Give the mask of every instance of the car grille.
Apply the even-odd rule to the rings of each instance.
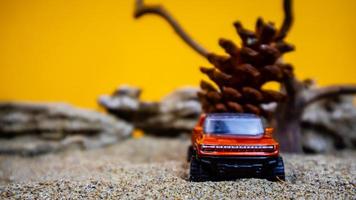
[[[275,149],[274,145],[202,145],[201,147],[202,151],[207,152],[217,152],[215,151],[224,152],[273,152]]]

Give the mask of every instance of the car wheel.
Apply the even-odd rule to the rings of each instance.
[[[191,157],[190,168],[190,174],[189,179],[190,181],[197,182],[208,181],[210,178],[209,174],[207,172],[198,161],[195,156],[193,156]]]
[[[277,160],[277,165],[272,168],[270,172],[266,178],[271,181],[284,181],[285,179],[285,174],[284,165],[282,157],[278,157]]]

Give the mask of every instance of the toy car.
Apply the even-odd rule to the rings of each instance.
[[[190,161],[190,174],[189,178],[191,181],[228,180],[239,178],[245,178],[250,177],[263,178],[271,181],[284,180],[285,176],[283,160],[279,155],[279,144],[272,137],[273,128],[263,128],[262,119],[256,115],[250,114],[216,113],[212,114],[203,114],[193,131],[192,138],[192,144],[188,150],[188,161]]]

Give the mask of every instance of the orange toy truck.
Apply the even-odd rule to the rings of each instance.
[[[251,177],[262,178],[273,181],[281,180],[285,179],[283,159],[279,155],[279,145],[272,137],[273,128],[263,128],[262,119],[256,115],[250,114],[220,113],[213,113],[211,114],[203,114],[193,131],[192,138],[192,144],[189,148],[188,153],[188,161],[190,161],[190,175],[189,177],[191,181],[228,180]]]

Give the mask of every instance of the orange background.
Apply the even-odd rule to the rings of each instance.
[[[197,68],[202,65],[209,65],[206,61],[183,43],[173,32],[166,22],[155,16],[146,16],[138,21],[133,19],[133,0],[1,0],[0,4],[0,100],[61,101],[69,102],[78,106],[97,108],[96,98],[101,94],[109,93],[120,84],[127,83],[144,88],[143,98],[153,100],[160,98],[176,88],[185,85],[196,85],[203,76]],[[285,60],[294,64],[298,78],[314,77],[322,85],[337,83],[356,83],[356,46],[356,25],[356,0],[295,0],[295,24],[288,38],[290,42],[296,45],[297,51],[286,56]],[[265,20],[270,20],[279,25],[282,20],[282,0],[148,0],[147,3],[159,3],[165,6],[181,23],[192,36],[208,49],[220,53],[224,52],[217,45],[218,38],[223,37],[239,41],[232,24],[237,19],[241,20],[245,26],[252,28],[257,17],[262,15]]]

